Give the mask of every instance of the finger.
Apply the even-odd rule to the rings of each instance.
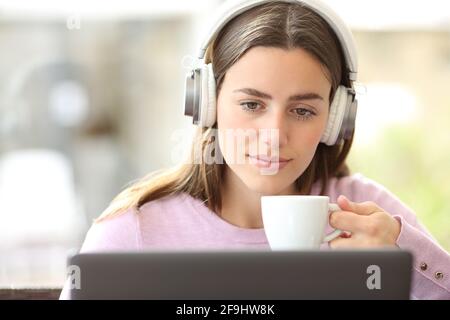
[[[329,242],[329,247],[333,249],[338,249],[353,248],[357,248],[361,247],[361,244],[351,238],[345,238],[337,237]]]
[[[330,214],[329,222],[332,227],[342,230],[346,231],[355,232],[364,232],[366,228],[367,224],[367,217],[365,216],[359,215],[355,213],[347,211],[336,211]]]
[[[362,237],[352,238],[342,238],[338,237],[328,242],[330,248],[335,249],[357,248],[361,248],[365,249],[370,248],[399,248],[392,244],[391,244],[372,242],[368,241]]]
[[[337,200],[338,204],[341,208],[342,210],[347,211],[351,211],[357,214],[362,215],[369,215],[375,212],[383,211],[380,207],[373,202],[371,201],[361,202],[359,203],[350,201],[350,200],[343,195],[340,195]]]

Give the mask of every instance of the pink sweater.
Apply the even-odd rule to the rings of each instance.
[[[214,250],[227,249],[270,249],[263,229],[248,229],[235,226],[222,219],[204,205],[201,201],[186,194],[179,194],[143,204],[139,211],[131,209],[114,218],[92,225],[81,248],[81,252],[120,251],[131,251],[151,249],[173,250],[182,249]],[[415,213],[383,186],[359,174],[355,174],[341,179],[331,178],[326,195],[330,196],[330,201],[335,203],[339,195],[344,195],[354,202],[372,201],[388,212],[401,222],[401,231],[396,243],[400,248],[411,251],[414,257],[411,299],[450,299],[450,256],[418,221]],[[69,297],[68,285],[65,285],[60,298],[65,299]],[[320,191],[318,183],[313,186],[312,195],[318,195]],[[328,244],[323,244],[321,249],[329,249]],[[444,277],[435,276],[439,271]],[[326,233],[333,229],[328,225]]]

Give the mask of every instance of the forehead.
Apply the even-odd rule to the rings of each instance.
[[[321,90],[325,92],[332,87],[327,77],[325,68],[313,56],[303,49],[296,48],[287,50],[278,48],[258,46],[250,49],[228,70],[224,80],[233,88],[244,86],[251,86],[262,89],[266,89],[270,88],[278,92],[282,89],[287,89],[291,88],[297,91],[301,88],[307,90]]]

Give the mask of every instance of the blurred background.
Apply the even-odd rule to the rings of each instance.
[[[125,185],[155,170],[174,166],[174,137],[182,130],[192,131],[191,119],[183,115],[184,83],[190,56],[196,56],[205,20],[221,0],[115,1],[42,1],[0,1],[0,287],[63,286],[67,255],[78,250],[91,223]],[[328,0],[328,4],[341,14],[354,32],[359,54],[358,115],[355,141],[349,160],[352,171],[359,172],[384,185],[416,212],[420,220],[446,250],[450,250],[450,151],[450,39],[450,6],[447,1],[407,1],[386,1]]]

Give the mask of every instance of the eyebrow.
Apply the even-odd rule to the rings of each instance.
[[[297,94],[289,97],[288,99],[289,101],[306,100],[314,100],[312,99],[324,100],[323,97],[316,93],[312,92],[307,92],[309,93]],[[247,94],[265,99],[272,99],[272,96],[269,95],[253,88],[244,88],[240,89],[237,89],[232,92],[242,92]]]

